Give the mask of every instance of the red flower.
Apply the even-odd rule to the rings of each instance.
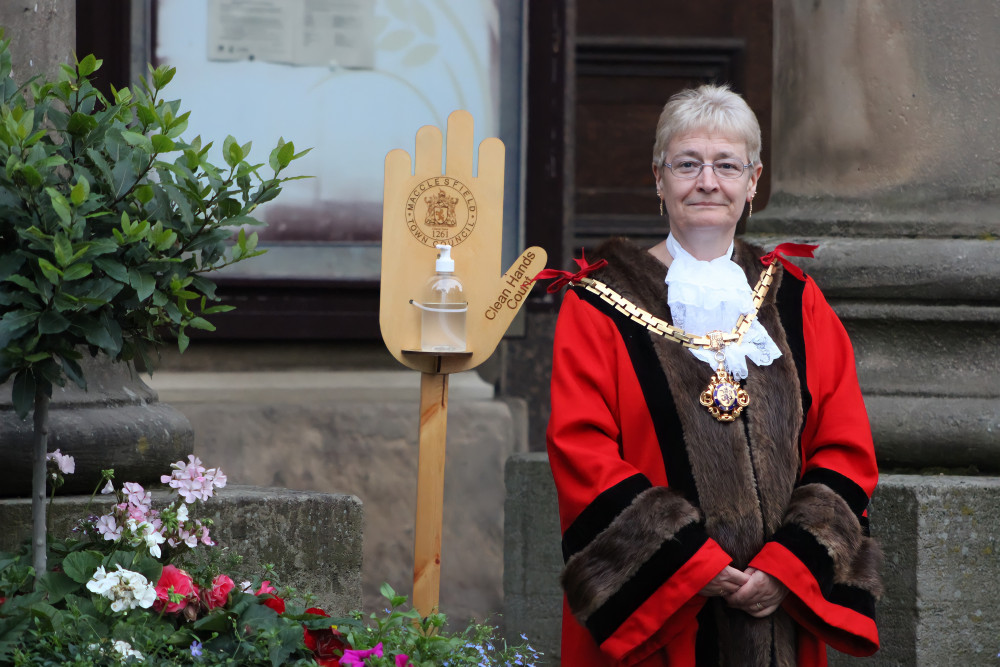
[[[285,603],[283,599],[277,596],[269,595],[262,599],[261,605],[262,604],[272,609],[277,613],[280,614],[285,612]]]
[[[224,574],[220,574],[213,580],[211,590],[205,589],[202,590],[202,596],[206,608],[210,610],[219,607],[224,606],[228,601],[229,594],[235,586],[231,578]]]
[[[272,609],[279,614],[284,613],[285,609],[285,604],[284,600],[276,595],[277,589],[271,585],[268,580],[264,580],[261,585],[260,589],[254,595],[261,597],[263,605]]]
[[[307,647],[313,652],[315,660],[320,667],[340,667],[339,657],[350,647],[343,639],[343,635],[332,627],[315,630],[304,629],[304,640]],[[326,617],[330,616],[319,608],[307,608],[306,613],[316,614]]]
[[[166,565],[156,586],[157,599],[153,606],[156,611],[164,610],[169,613],[175,613],[183,610],[192,602],[196,603],[198,598],[198,589],[189,574],[173,565]],[[176,600],[178,595],[184,599]],[[175,600],[171,600],[171,595],[175,596]]]

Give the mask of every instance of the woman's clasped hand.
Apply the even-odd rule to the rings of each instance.
[[[750,567],[743,571],[727,565],[714,579],[701,590],[700,594],[706,597],[722,597],[730,607],[740,609],[757,618],[762,618],[768,616],[777,610],[788,593],[787,587],[770,575]]]

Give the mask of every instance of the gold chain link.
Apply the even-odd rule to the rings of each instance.
[[[772,263],[763,271],[753,291],[753,310],[746,314],[741,314],[731,332],[713,332],[700,336],[694,336],[660,319],[626,299],[603,283],[588,277],[583,277],[576,284],[580,284],[635,322],[645,327],[650,331],[688,348],[701,349],[719,349],[731,343],[739,344],[755,318],[772,283],[776,263]]]

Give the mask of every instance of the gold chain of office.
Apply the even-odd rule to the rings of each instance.
[[[658,318],[625,298],[602,282],[588,277],[582,277],[577,282],[638,324],[655,333],[686,348],[711,350],[715,352],[718,367],[709,384],[699,397],[699,401],[719,422],[733,422],[749,403],[749,395],[730,375],[725,369],[723,349],[728,345],[739,343],[753,322],[772,284],[776,263],[772,263],[762,272],[752,294],[753,310],[740,316],[731,332],[713,331],[699,336],[695,336]]]

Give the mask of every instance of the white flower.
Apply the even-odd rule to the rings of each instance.
[[[249,581],[244,581],[239,584],[239,590],[244,593],[253,593],[253,584]]]
[[[165,541],[163,535],[158,532],[149,522],[144,522],[138,525],[142,532],[143,537],[151,555],[158,559],[161,555],[161,551],[159,545]]]
[[[51,460],[55,461],[59,470],[65,474],[71,474],[75,472],[75,459],[69,455],[63,455],[58,448],[56,451],[46,454],[46,460]]]
[[[101,489],[100,493],[106,495],[114,492],[114,486],[111,480],[109,479],[106,485]]]
[[[119,640],[114,643],[113,647],[116,652],[120,654],[122,662],[125,662],[129,657],[133,657],[140,662],[144,661],[144,656],[138,651],[132,649],[131,645],[127,642]]]
[[[126,611],[137,607],[150,608],[156,599],[156,588],[142,575],[136,572],[123,569],[119,563],[115,572],[107,573],[103,566],[98,567],[94,575],[87,584],[87,589],[112,601],[111,608],[114,612]]]
[[[188,508],[186,504],[181,504],[177,511],[177,518],[178,524],[182,524],[188,521],[189,515]]]
[[[103,596],[108,589],[113,585],[107,577],[105,569],[103,566],[99,566],[90,580],[87,584],[87,588],[93,592]]]

